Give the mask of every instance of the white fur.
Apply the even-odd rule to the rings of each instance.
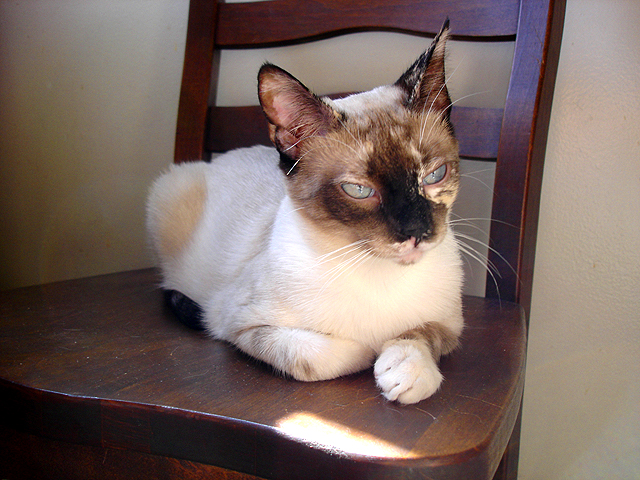
[[[248,353],[301,380],[313,380],[331,378],[367,368],[379,354],[376,370],[377,381],[388,399],[409,403],[425,398],[437,389],[441,377],[427,347],[422,351],[414,346],[388,342],[406,331],[429,322],[439,322],[458,335],[462,328],[460,293],[462,276],[457,247],[451,232],[434,248],[426,252],[420,261],[411,265],[402,265],[390,259],[371,256],[351,268],[343,266],[355,261],[356,252],[337,251],[333,255],[313,250],[305,239],[314,232],[292,204],[286,193],[283,174],[278,167],[278,153],[273,148],[256,147],[234,151],[220,157],[210,164],[198,163],[175,166],[155,183],[150,196],[148,226],[157,248],[158,227],[164,205],[195,176],[206,179],[207,195],[203,215],[186,247],[173,257],[160,258],[165,287],[181,291],[203,307],[207,329],[214,337],[234,343]]]
[[[393,339],[385,344],[383,351],[375,363],[374,372],[377,384],[387,399],[407,404],[414,403],[433,394],[439,387],[443,378],[429,349],[425,344],[415,340],[397,340]]]
[[[402,111],[402,90],[398,87],[391,85],[384,85],[368,91],[357,93],[341,99],[334,100],[324,97],[323,100],[353,118],[366,118],[370,112],[374,112],[378,110],[388,109],[393,105],[397,105],[398,111]]]

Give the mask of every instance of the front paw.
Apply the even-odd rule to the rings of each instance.
[[[438,390],[443,378],[427,346],[414,340],[392,340],[385,345],[374,366],[374,373],[377,383],[385,398],[405,404],[410,404],[418,402],[430,396]]]

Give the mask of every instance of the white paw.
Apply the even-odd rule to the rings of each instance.
[[[438,390],[443,378],[427,346],[411,340],[392,340],[385,345],[381,354],[375,363],[374,370],[376,381],[384,396],[389,400],[407,404],[416,403],[430,396]]]

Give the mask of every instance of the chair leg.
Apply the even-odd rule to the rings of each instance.
[[[509,441],[497,470],[492,480],[517,480],[518,472],[519,453],[521,429],[522,407],[522,403]]]

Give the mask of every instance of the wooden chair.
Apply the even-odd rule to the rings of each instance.
[[[484,41],[516,39],[512,76],[504,110],[453,107],[453,117],[463,156],[497,160],[490,244],[514,269],[492,252],[491,259],[499,268],[499,300],[493,280],[488,282],[486,298],[464,297],[466,326],[461,350],[443,359],[441,367],[446,380],[436,395],[411,407],[387,402],[379,394],[370,371],[326,382],[302,383],[280,378],[229,346],[183,328],[164,308],[156,270],[135,271],[58,283],[0,293],[0,478],[131,479],[186,478],[226,478],[323,479],[388,478],[479,479],[516,478],[520,407],[523,388],[526,345],[526,316],[529,310],[540,186],[548,123],[564,15],[564,0],[426,1],[369,0],[309,2],[277,0],[264,3],[230,4],[192,0],[176,141],[176,161],[204,158],[207,153],[252,143],[268,143],[263,119],[257,108],[208,108],[214,48],[284,44],[358,30],[391,30],[423,35],[436,33],[445,17],[450,16],[454,37]],[[238,135],[232,127],[244,127]]]

